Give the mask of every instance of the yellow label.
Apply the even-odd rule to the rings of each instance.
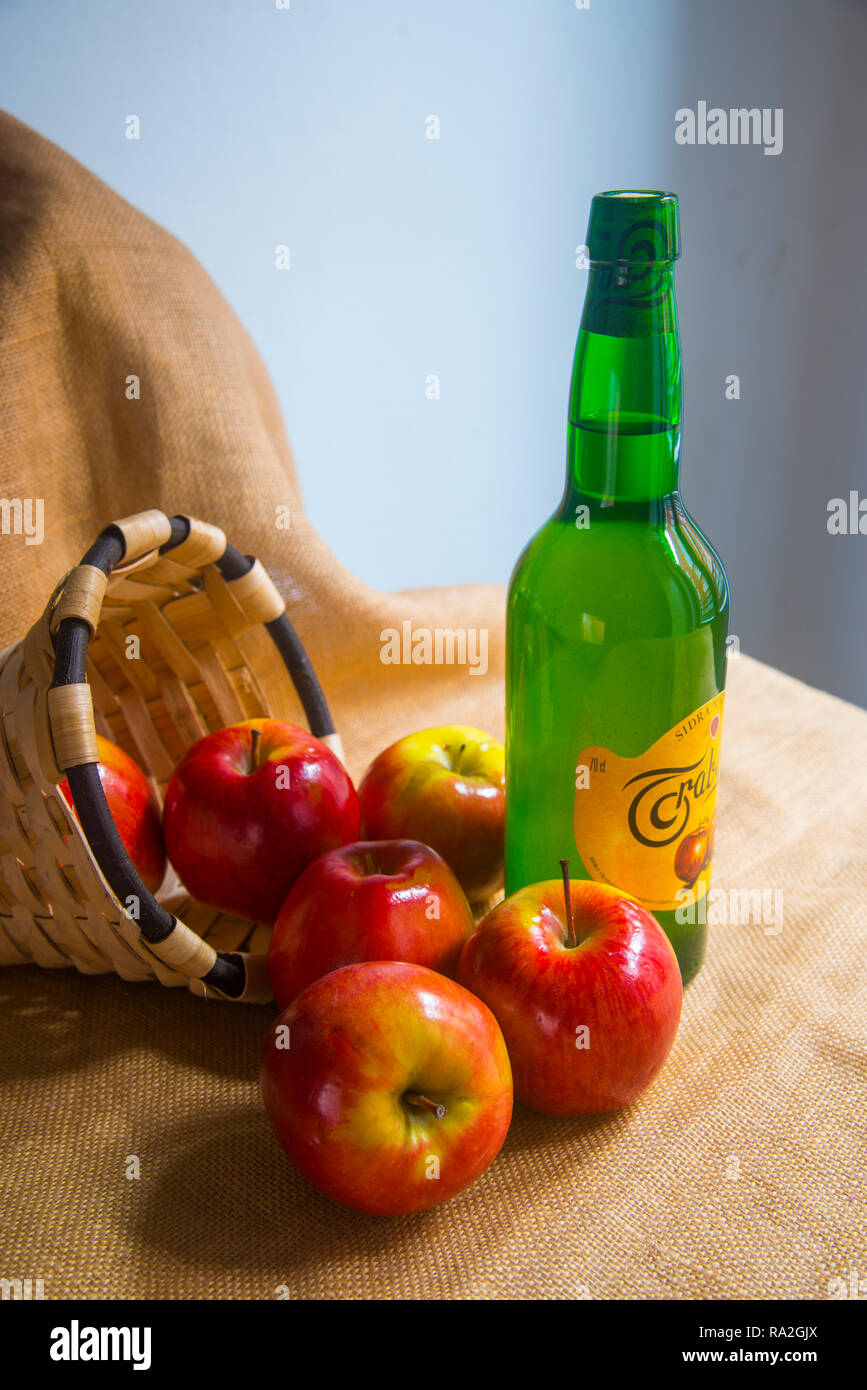
[[[707,891],[713,847],[713,820],[716,800],[724,693],[720,694],[674,727],[637,758],[624,758],[602,747],[583,748],[576,762],[574,825],[575,843],[587,873],[597,881],[614,885],[640,900],[650,910],[673,910],[685,900],[677,895],[690,888],[698,897]]]

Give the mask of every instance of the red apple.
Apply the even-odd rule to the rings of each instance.
[[[500,1029],[486,1006],[459,985],[424,967],[398,962],[367,962],[343,967],[308,986],[272,1026],[262,1050],[261,1081],[264,1104],[281,1145],[302,1174],[323,1193],[346,1206],[367,1213],[394,1215],[424,1210],[451,1197],[475,1180],[490,1165],[502,1146],[513,1110],[509,1059]]]
[[[360,814],[356,790],[340,761],[320,740],[291,723],[261,718],[250,720],[207,735],[188,750],[170,780],[165,799],[164,828],[168,856],[185,887],[198,901],[265,923],[273,923],[289,889],[309,862],[319,854],[358,838]]]
[[[584,881],[572,883],[569,895],[575,936],[571,937],[563,882],[554,879],[521,889],[492,910],[465,946],[459,970],[459,981],[488,1004],[501,1026],[512,1063],[516,1097],[531,1108],[553,1116],[575,1116],[609,1112],[631,1104],[657,1075],[673,1044],[681,1012],[682,986],[678,962],[666,935],[653,916],[637,902],[610,885]]]
[[[462,888],[444,860],[427,846],[411,840],[361,841],[320,855],[299,876],[281,907],[270,942],[268,968],[274,996],[280,1008],[287,1006],[305,987],[319,977],[342,966],[368,960],[396,960],[423,965],[454,978],[463,946],[473,929],[473,917]]]
[[[470,901],[481,901],[500,889],[503,881],[505,796],[504,748],[481,730],[464,726],[446,726],[427,729],[400,739],[378,755],[366,773],[359,789],[365,838],[376,839],[413,838],[431,846],[445,859],[456,875]]]
[[[140,878],[151,893],[155,893],[162,883],[166,868],[166,854],[157,798],[143,770],[123,749],[108,739],[98,735],[98,773],[113,820],[126,850]],[[68,804],[75,807],[67,778],[59,783],[59,789]]]

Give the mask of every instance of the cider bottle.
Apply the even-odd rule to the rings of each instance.
[[[610,191],[593,197],[587,236],[588,284],[573,366],[568,420],[566,485],[558,510],[530,541],[516,564],[509,588],[506,647],[506,893],[558,875],[559,859],[569,859],[573,875],[612,884],[644,903],[670,936],[686,984],[702,963],[706,946],[705,903],[712,854],[730,610],[728,584],[720,559],[685,508],[679,491],[682,403],[681,354],[674,288],[674,263],[681,251],[677,196],[659,191]]]

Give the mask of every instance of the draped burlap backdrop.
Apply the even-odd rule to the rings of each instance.
[[[822,1297],[866,1273],[863,1128],[867,869],[867,714],[743,657],[731,663],[725,725],[715,885],[782,893],[783,920],[714,927],[708,964],[689,992],[675,1053],[651,1091],[629,1113],[585,1121],[549,1121],[519,1109],[500,1159],[476,1185],[449,1204],[413,1219],[366,1219],[335,1207],[306,1185],[279,1152],[258,1101],[257,1056],[272,1008],[205,1004],[184,991],[27,967],[0,971],[0,1140],[0,1276],[43,1279],[46,1297],[314,1297]],[[471,722],[502,734],[502,588],[488,587],[377,594],[345,571],[304,518],[290,449],[268,377],[242,325],[189,252],[57,148],[9,117],[0,116],[0,486],[3,498],[44,498],[46,538],[38,547],[13,534],[1,536],[0,646],[22,635],[61,576],[108,520],[152,506],[218,523],[237,547],[260,556],[284,594],[333,706],[354,775],[392,738],[434,722]],[[491,669],[482,677],[457,667],[382,666],[379,632],[408,620],[416,626],[488,628]],[[339,478],[336,504],[352,509],[355,475]],[[140,401],[125,398],[129,375],[141,379]],[[274,525],[282,506],[292,509],[288,532]],[[140,1178],[128,1177],[128,1155],[140,1159]]]

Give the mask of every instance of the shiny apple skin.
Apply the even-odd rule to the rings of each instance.
[[[312,981],[345,965],[368,960],[396,960],[421,965],[455,978],[463,946],[473,930],[473,916],[462,888],[444,860],[429,847],[411,840],[357,842],[320,855],[307,866],[293,886],[280,909],[270,943],[267,967],[275,1000],[283,1009]]]
[[[503,746],[481,730],[468,726],[439,726],[401,738],[378,755],[366,773],[359,788],[364,836],[370,839],[411,838],[433,847],[451,867],[471,902],[484,901],[503,886],[505,803],[505,766]]]
[[[159,804],[155,794],[143,770],[121,747],[104,737],[97,735],[98,773],[114,823],[131,861],[143,883],[154,894],[162,884],[167,864]],[[63,779],[58,788],[70,806],[75,809],[68,779]]]
[[[681,1013],[682,985],[677,959],[665,933],[649,912],[613,887],[581,880],[571,883],[572,908],[579,945],[568,949],[563,883],[558,879],[526,887],[493,908],[464,947],[458,980],[487,1003],[503,1029],[512,1065],[516,1098],[533,1109],[550,1116],[582,1116],[609,1112],[632,1104],[657,1075],[673,1045]],[[589,1048],[576,1047],[581,1025],[589,1028]]]
[[[191,746],[177,767],[167,789],[164,810],[164,832],[169,858],[188,892],[201,902],[267,924],[273,923],[290,888],[307,864],[320,853],[359,838],[360,814],[357,794],[346,770],[326,745],[301,728],[281,720],[253,719],[212,733]],[[252,729],[260,730],[258,766],[253,766]]]
[[[302,1174],[324,1194],[347,1207],[370,1214],[395,1215],[420,1211],[447,1200],[474,1181],[493,1162],[503,1143],[512,1114],[511,1068],[501,1031],[487,1007],[454,982],[422,966],[393,962],[367,962],[344,967],[315,981],[277,1018],[262,1047],[261,1086],[266,1110],[283,1149]],[[403,1100],[407,1092],[418,1092],[447,1109],[442,1119]],[[276,1046],[281,1027],[288,1028],[289,1048]],[[432,1157],[439,1159],[439,1177],[427,1177]]]

